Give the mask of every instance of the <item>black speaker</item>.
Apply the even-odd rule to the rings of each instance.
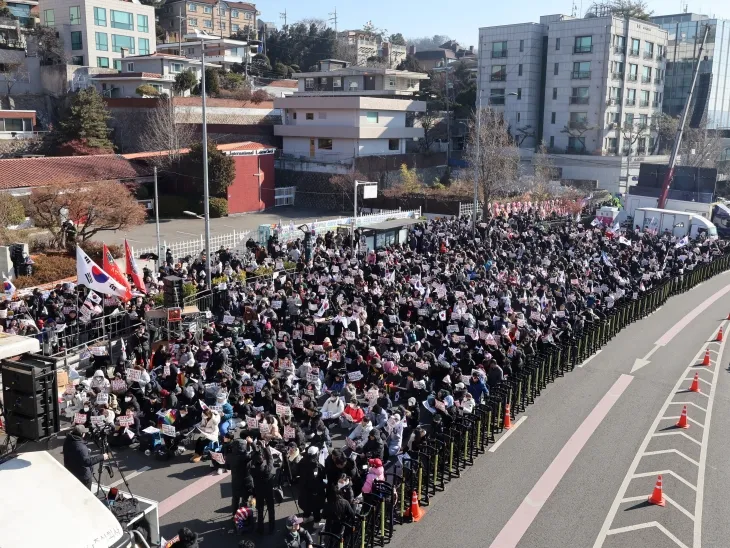
[[[182,278],[175,276],[168,276],[163,279],[163,303],[166,308],[183,307],[183,282]]]
[[[39,356],[26,355],[15,361],[3,360],[1,364],[2,369],[3,399],[5,418],[5,429],[8,435],[31,440],[38,440],[59,431],[58,396],[56,373],[56,362]]]

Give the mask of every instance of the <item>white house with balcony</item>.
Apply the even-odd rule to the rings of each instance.
[[[424,74],[386,69],[365,69],[361,67],[338,67],[341,61],[325,60],[320,63],[320,72],[295,74],[300,86],[293,95],[275,99],[274,107],[283,111],[283,124],[274,127],[275,135],[282,138],[284,156],[320,162],[347,163],[360,156],[404,154],[407,140],[418,140],[424,136],[424,129],[413,126],[416,115],[426,111],[426,102],[408,99],[418,88],[418,81],[428,78]]]
[[[230,70],[233,64],[250,64],[252,57],[258,53],[258,45],[246,41],[224,38],[195,29],[191,33],[185,34],[182,42],[161,43],[157,44],[157,51],[181,55],[193,59],[201,59],[202,43],[206,43],[206,60],[220,65],[226,70]]]
[[[174,95],[173,90],[174,81],[178,74],[190,69],[199,81],[202,75],[201,62],[196,60],[174,55],[170,55],[159,52],[151,55],[125,57],[122,61],[121,72],[114,74],[98,74],[90,78],[101,94],[109,98],[139,97],[135,90],[141,85],[148,84],[155,88],[158,93],[164,93],[170,96]],[[219,68],[221,66],[211,63],[206,63],[207,67]],[[182,96],[187,96],[191,93],[187,91]]]

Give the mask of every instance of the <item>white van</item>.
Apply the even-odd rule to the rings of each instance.
[[[87,548],[132,548],[146,545],[126,532],[113,513],[99,499],[71,474],[49,452],[39,451],[19,454],[0,464],[0,519],[0,543],[3,548]],[[154,502],[154,523],[150,524],[156,539],[151,539],[155,545],[160,542],[156,508]]]

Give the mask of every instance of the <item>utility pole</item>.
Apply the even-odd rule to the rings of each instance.
[[[177,17],[179,25],[178,40],[178,55],[182,56],[182,21],[187,18],[182,15],[182,4],[181,2]]]
[[[445,82],[445,95],[446,99],[447,121],[447,166],[450,159],[451,133],[451,120],[450,101],[450,97],[451,89],[453,89],[453,84],[450,80],[450,72],[447,66],[445,72],[446,79]]]
[[[210,291],[212,282],[211,277],[211,264],[212,258],[210,232],[209,197],[208,149],[207,136],[206,90],[205,59],[205,40],[201,38],[201,59],[202,63],[201,70],[202,119],[203,163],[204,217],[205,247],[206,259],[206,286]]]
[[[154,166],[153,170],[154,180],[154,208],[156,229],[157,251],[158,258],[157,262],[157,266],[159,267],[160,261],[164,256],[161,249],[160,226],[159,222],[158,197],[158,177],[157,166]]]
[[[287,25],[287,12],[285,9],[284,12],[280,12],[280,19],[283,19],[284,23],[284,27],[288,26]]]
[[[333,22],[335,31],[337,34],[338,29],[338,25],[337,8],[335,7],[333,12],[329,13],[330,18],[328,20],[329,22]]]
[[[477,115],[476,144],[474,174],[473,204],[472,221],[472,230],[474,235],[476,232],[477,211],[478,203],[478,186],[480,170],[479,166],[480,156],[481,126],[482,108],[481,104],[482,90],[481,86],[482,82],[482,54],[483,46],[480,42],[478,53],[478,66]]]

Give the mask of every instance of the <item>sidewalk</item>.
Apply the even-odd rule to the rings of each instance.
[[[270,211],[216,219],[211,219],[211,235],[232,233],[234,231],[256,231],[259,225],[277,223],[288,224],[291,219],[297,225],[314,220],[323,220],[335,218],[342,216],[328,212],[287,207],[284,207]],[[156,233],[154,219],[144,225],[125,231],[107,231],[99,232],[95,239],[100,240],[108,244],[123,244],[125,238],[137,249],[156,246]],[[204,230],[204,220],[191,218],[189,219],[160,219],[160,239],[169,243],[194,239],[200,237]]]

